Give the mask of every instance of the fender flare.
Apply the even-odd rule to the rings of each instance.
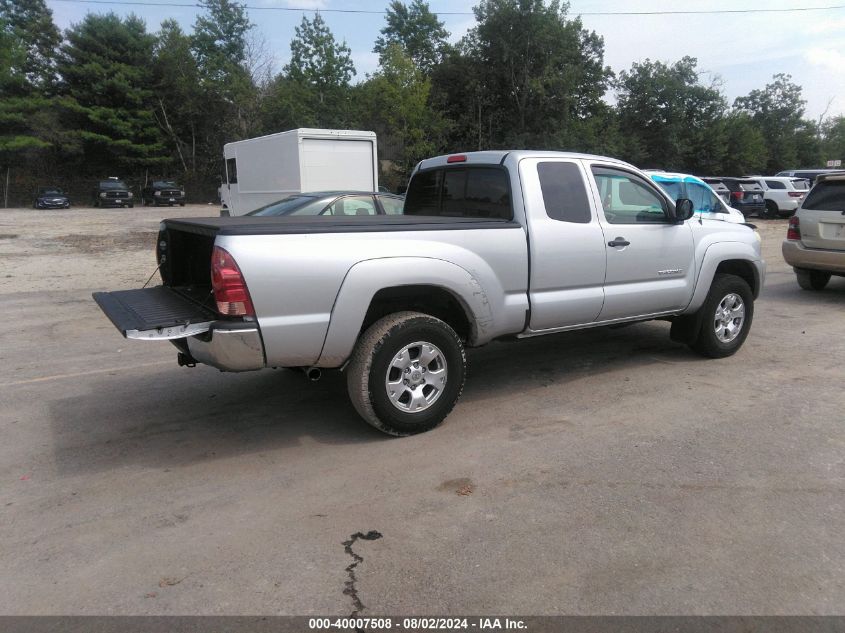
[[[708,294],[718,267],[723,262],[733,260],[743,260],[752,265],[757,282],[757,289],[751,288],[756,298],[763,283],[760,259],[751,244],[740,242],[718,242],[709,245],[705,251],[699,271],[693,295],[689,304],[682,314],[687,315],[694,313],[702,306]]]
[[[470,344],[485,339],[485,332],[490,329],[494,321],[493,311],[485,291],[478,280],[468,271],[458,265],[441,259],[422,257],[389,257],[363,261],[356,264],[349,269],[341,285],[332,308],[329,325],[317,365],[321,367],[336,367],[342,365],[350,356],[356,343],[365,317],[375,294],[384,288],[415,285],[435,286],[443,289],[453,295],[463,308],[472,330]]]

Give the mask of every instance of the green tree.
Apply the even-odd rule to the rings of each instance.
[[[55,79],[55,67],[56,55],[61,39],[60,33],[53,21],[52,12],[43,0],[0,0],[0,22],[5,23],[7,29],[20,41],[26,54],[21,58],[16,60],[15,70],[24,76],[29,86],[43,91],[51,86]]]
[[[773,76],[773,81],[763,88],[751,91],[747,96],[737,98],[734,103],[734,108],[749,114],[766,139],[768,156],[766,169],[772,173],[782,170],[799,166],[798,132],[804,125],[803,119],[805,102],[802,97],[802,88],[791,81],[791,75],[780,73]]]
[[[198,133],[203,129],[205,106],[204,92],[200,84],[198,63],[192,52],[192,38],[184,33],[176,21],[170,19],[163,21],[155,42],[152,72],[155,89],[153,111],[156,122],[165,136],[183,172],[197,171],[197,145]]]
[[[245,5],[229,0],[201,0],[205,12],[197,17],[191,37],[191,46],[197,65],[201,103],[200,110],[195,112],[193,138],[198,147],[194,154],[204,159],[195,168],[206,174],[217,173],[222,146],[227,142],[251,136],[257,128],[259,91],[253,80],[248,65],[249,37],[254,25],[248,19]]]
[[[298,115],[324,127],[343,127],[348,125],[352,118],[349,100],[351,79],[356,73],[351,57],[351,51],[345,42],[338,43],[318,12],[311,21],[304,15],[300,26],[295,28],[295,36],[291,43],[291,59],[284,69],[284,79],[276,82],[274,94],[277,99],[288,100],[293,93],[302,101],[297,107]]]
[[[392,0],[386,11],[386,24],[381,30],[381,35],[377,38],[373,51],[379,54],[382,63],[391,46],[395,44],[400,46],[404,52],[424,74],[428,75],[441,60],[450,34],[435,14],[431,12],[428,3],[424,0],[412,0],[410,6],[399,0]]]
[[[603,63],[603,39],[595,33],[584,29],[580,20],[567,18],[567,5],[555,0],[482,0],[474,10],[478,24],[462,41],[457,51],[447,56],[444,72],[436,72],[437,99],[449,116],[458,118],[457,140],[479,147],[518,147],[557,148],[572,147],[590,118],[605,111],[602,99],[613,73]]]
[[[405,180],[418,161],[443,149],[445,140],[446,124],[438,112],[429,106],[430,80],[398,44],[392,44],[385,49],[379,70],[366,82],[358,88],[361,107],[360,119],[366,129],[376,130],[382,148],[389,147],[396,166],[395,180]]]
[[[637,165],[703,173],[712,173],[717,171],[725,154],[725,128],[723,118],[728,105],[718,89],[700,84],[696,58],[685,57],[671,65],[658,61],[635,62],[629,70],[620,72],[616,85],[619,120],[625,143],[624,154],[626,159]]]
[[[822,160],[841,160],[845,161],[845,116],[840,115],[825,121],[822,126]]]
[[[84,153],[85,166],[94,172],[113,171],[115,166],[128,170],[157,166],[169,161],[150,107],[152,99],[152,71],[150,62],[153,57],[154,37],[147,33],[144,22],[135,14],[123,19],[112,13],[102,15],[88,14],[81,23],[76,24],[66,31],[66,43],[62,46],[59,66],[65,98],[62,103],[68,148],[72,142]]]
[[[726,152],[719,168],[710,172],[712,174],[739,175],[749,175],[762,173],[767,163],[767,150],[765,138],[762,132],[752,119],[747,113],[735,111],[726,116],[725,121]]]

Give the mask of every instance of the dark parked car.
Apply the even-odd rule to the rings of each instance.
[[[49,209],[70,208],[70,199],[61,189],[53,187],[43,187],[38,189],[33,205],[37,209]]]
[[[308,215],[330,215],[345,216],[368,215],[402,215],[404,206],[404,198],[394,194],[374,192],[329,191],[331,192],[311,192],[292,195],[288,197],[255,210],[246,215],[255,216]]]
[[[164,180],[151,181],[152,182],[144,188],[142,194],[143,204],[157,206],[164,205],[171,206],[178,204],[185,207],[186,201],[186,197],[184,189],[174,181]]]
[[[134,207],[134,195],[126,184],[121,180],[114,177],[107,178],[109,179],[99,181],[94,188],[93,197],[93,207]]]
[[[756,180],[744,178],[728,177],[709,177],[704,179],[708,184],[721,183],[730,190],[730,198],[729,205],[738,210],[745,216],[756,215],[761,218],[766,217],[766,207],[763,188]]]

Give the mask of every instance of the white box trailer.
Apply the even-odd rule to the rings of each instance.
[[[265,136],[229,143],[224,146],[225,172],[226,179],[221,188],[222,215],[242,215],[295,193],[332,190],[373,191],[378,190],[376,134],[370,131],[312,129],[302,128]]]

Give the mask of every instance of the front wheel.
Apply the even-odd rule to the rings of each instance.
[[[701,309],[701,328],[696,339],[691,345],[692,349],[705,356],[713,358],[723,358],[733,354],[743,345],[751,326],[754,308],[752,291],[746,281],[738,276],[729,274],[719,274],[714,277],[707,297]]]
[[[350,398],[357,412],[370,424],[384,433],[396,436],[406,436],[430,430],[439,425],[452,410],[462,392],[466,370],[466,359],[462,342],[454,330],[442,320],[418,312],[398,312],[382,318],[367,329],[358,341],[347,370],[347,385]]]
[[[795,271],[798,284],[803,290],[820,291],[827,286],[832,274],[824,271],[814,270],[796,269]]]

